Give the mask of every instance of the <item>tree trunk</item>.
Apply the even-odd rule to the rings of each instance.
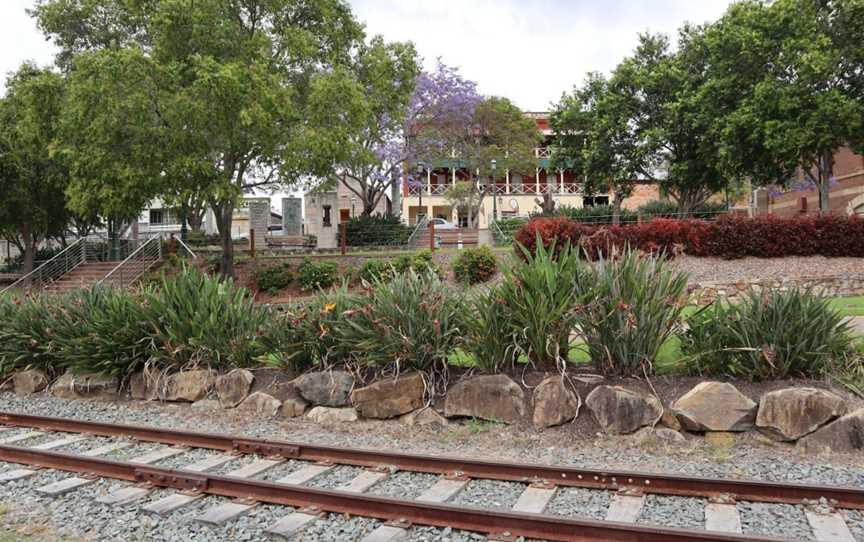
[[[829,200],[831,179],[833,175],[833,157],[831,151],[824,151],[821,154],[818,166],[819,194],[819,199],[820,213],[824,215],[830,214],[830,209]]]
[[[224,279],[234,278],[234,249],[232,235],[233,212],[234,208],[233,201],[222,201],[212,206],[215,218],[217,229],[219,233],[222,250],[222,255],[220,267],[220,276]]]
[[[29,226],[25,224],[22,228],[21,234],[23,243],[23,263],[22,261],[23,268],[22,270],[23,274],[30,273],[34,267],[36,244],[35,239]]]
[[[622,204],[622,200],[619,194],[615,193],[613,201],[612,220],[612,225],[620,225],[621,209]]]

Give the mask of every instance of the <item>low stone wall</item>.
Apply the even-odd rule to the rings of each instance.
[[[811,276],[764,279],[757,281],[741,281],[733,283],[721,283],[707,282],[690,284],[689,289],[699,304],[708,304],[720,298],[734,301],[750,288],[758,289],[775,289],[784,290],[794,288],[810,288],[816,293],[831,297],[844,297],[864,295],[864,273],[844,274],[829,276]]]
[[[442,406],[428,407],[429,386],[423,373],[411,373],[367,383],[356,382],[354,374],[339,370],[308,372],[297,377],[269,378],[245,369],[236,369],[222,375],[210,370],[185,371],[168,375],[136,373],[129,383],[131,399],[186,402],[196,409],[236,409],[268,417],[304,417],[318,423],[348,423],[362,419],[392,419],[410,425],[449,425],[448,419],[473,418],[511,424],[531,424],[538,430],[565,424],[587,414],[592,417],[603,433],[610,435],[633,435],[639,441],[687,442],[685,435],[758,431],[774,441],[792,443],[805,453],[860,453],[864,448],[859,429],[864,425],[864,409],[860,402],[823,388],[792,386],[747,396],[729,382],[699,381],[681,396],[680,391],[663,401],[652,391],[639,390],[630,385],[614,385],[598,375],[536,375],[542,378],[535,386],[519,385],[506,374],[465,376],[446,391]],[[12,384],[17,395],[25,395],[48,390],[53,396],[70,399],[115,399],[124,394],[117,379],[94,375],[64,374],[52,384],[46,374],[35,369],[16,372]]]

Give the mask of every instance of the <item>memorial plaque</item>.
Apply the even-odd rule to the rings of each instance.
[[[283,235],[302,235],[302,200],[298,197],[284,197],[282,200],[283,230]]]
[[[262,238],[268,233],[270,217],[270,202],[269,198],[256,198],[247,200],[248,205],[250,229],[255,231],[256,238]]]

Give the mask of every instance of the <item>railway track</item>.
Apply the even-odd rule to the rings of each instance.
[[[223,497],[224,501],[202,512],[195,520],[216,526],[232,521],[261,503],[287,506],[285,515],[266,530],[272,539],[291,539],[327,512],[374,518],[383,522],[365,536],[365,542],[396,541],[410,536],[412,526],[445,527],[488,534],[490,539],[509,540],[518,538],[570,541],[697,541],[794,540],[799,538],[767,537],[744,532],[736,502],[751,502],[793,505],[801,509],[811,530],[811,538],[820,542],[855,542],[845,518],[847,510],[864,510],[864,488],[837,487],[650,474],[509,463],[320,446],[279,441],[7,413],[0,413],[0,461],[22,466],[0,471],[0,484],[35,476],[44,468],[74,473],[68,477],[37,488],[38,493],[59,498],[104,477],[126,483],[96,499],[107,506],[140,502],[143,511],[166,515],[208,495]],[[659,526],[637,522],[647,501],[658,496],[704,500],[704,524],[702,529]],[[549,504],[565,497],[570,487],[610,496],[604,519],[585,519],[548,513]],[[476,508],[459,502],[459,494],[469,494],[470,485],[484,480],[515,484],[521,491],[508,510]],[[373,487],[402,471],[432,474],[433,482],[414,495],[397,498],[373,494]],[[336,489],[314,488],[314,480],[350,467],[353,476]],[[174,462],[193,451],[207,451],[206,457],[174,469],[158,465],[171,457]],[[281,469],[283,476],[263,481],[261,475]],[[158,487],[174,491],[159,498],[150,498]],[[245,464],[223,473],[219,470],[243,458]],[[135,445],[148,442],[154,448],[135,454]],[[117,460],[116,451],[126,449],[129,460]],[[85,446],[99,436],[101,445]]]

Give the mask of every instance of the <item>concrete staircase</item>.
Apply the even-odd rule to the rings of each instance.
[[[75,289],[91,287],[107,276],[114,268],[118,266],[119,262],[86,262],[79,265],[53,282],[47,283],[43,290],[48,293],[61,294]],[[139,266],[127,264],[124,269],[124,273],[145,271],[147,266],[146,262],[140,262]],[[120,286],[120,275],[108,278],[102,284]]]

